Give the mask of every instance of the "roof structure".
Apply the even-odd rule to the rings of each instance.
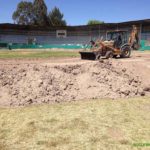
[[[62,27],[54,26],[56,27],[49,26],[45,26],[29,25],[22,25],[6,23],[0,24],[0,30],[25,30],[29,31],[30,30],[49,31],[53,31],[58,29],[62,30],[61,29],[74,31],[79,30],[89,30],[89,29],[93,30],[99,28],[102,30],[109,29],[107,30],[112,29],[121,28],[122,26],[122,28],[127,26],[128,24],[128,26],[137,25],[150,25],[150,19],[146,19],[142,20],[130,21],[125,22],[115,23],[106,23],[94,25],[87,25],[71,26],[60,26]]]

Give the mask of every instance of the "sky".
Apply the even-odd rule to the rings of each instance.
[[[150,0],[45,0],[46,3],[49,11],[56,6],[60,8],[61,12],[64,14],[64,18],[67,22],[68,25],[83,25],[87,23],[89,19],[94,19],[103,21],[107,23],[120,22],[128,21],[132,20],[149,19],[150,17]],[[12,16],[13,12],[16,10],[17,4],[22,0],[0,0],[0,23],[13,23]],[[31,0],[26,0],[29,1],[33,1]]]

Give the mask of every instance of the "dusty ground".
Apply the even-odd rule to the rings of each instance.
[[[22,106],[32,104],[49,103],[65,101],[79,100],[86,99],[109,98],[114,98],[112,99],[123,97],[123,98],[150,95],[150,52],[133,52],[132,58],[126,59],[120,59],[104,60],[104,62],[81,60],[78,58],[67,58],[63,59],[59,58],[43,59],[10,59],[0,60],[0,106]]]

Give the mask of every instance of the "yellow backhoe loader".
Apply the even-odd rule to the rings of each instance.
[[[102,57],[109,58],[118,57],[118,56],[122,58],[129,58],[131,54],[131,50],[139,47],[139,44],[138,31],[136,27],[137,26],[133,26],[133,28],[131,34],[129,38],[127,36],[128,32],[125,30],[108,31],[107,34],[107,39],[104,41],[98,39],[96,42],[92,41],[90,41],[91,45],[91,47],[90,51],[80,51],[81,57],[81,59],[96,60],[100,59]]]

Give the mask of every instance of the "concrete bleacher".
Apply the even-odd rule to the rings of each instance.
[[[60,38],[56,37],[56,32],[45,32],[40,31],[36,32],[30,31],[32,32],[24,32],[16,33],[16,35],[14,31],[13,33],[11,32],[6,34],[2,33],[0,33],[0,42],[10,43],[27,44],[28,44],[28,39],[36,39],[36,43],[39,44],[87,44],[91,39],[95,40],[99,38],[103,37],[104,41],[106,38],[106,32],[101,31],[100,33],[97,29],[97,31],[89,31],[67,32],[67,37],[65,38]],[[145,32],[141,34],[141,40],[149,40],[150,38],[150,32]],[[128,37],[130,34],[131,33],[128,33]]]
[[[26,43],[26,44],[28,43],[28,39],[31,38],[36,39],[36,43],[39,44],[85,44],[91,40],[91,39],[95,40],[101,37],[103,37],[105,40],[105,35],[103,34],[98,35],[94,34],[91,36],[87,35],[87,36],[78,35],[80,36],[68,36],[65,38],[57,38],[56,36],[40,35],[33,35],[35,36],[31,35],[32,36],[24,35],[20,35],[16,34],[18,35],[0,35],[0,41],[2,41],[8,43],[16,43],[21,44]],[[146,40],[150,39],[150,33],[142,33],[141,38],[142,40]]]
[[[80,37],[72,36],[64,38],[48,37],[50,36],[44,37],[46,36],[41,37],[43,36],[38,36],[37,38],[36,36],[37,42],[37,43],[42,44],[84,44],[88,42],[88,41],[92,38],[88,36]]]
[[[142,33],[142,35],[141,36],[143,37],[141,37],[143,41],[144,40],[150,40],[150,33]]]
[[[58,38],[55,36],[50,36],[44,35],[46,36],[42,35],[41,36],[37,35],[32,36],[22,35],[1,35],[2,42],[3,41],[7,43],[16,43],[21,44],[26,43],[27,45],[29,37],[30,38],[35,39],[36,39],[36,43],[39,44],[85,44],[91,40],[92,39],[96,40],[96,39],[100,37],[96,35],[94,36],[68,36],[65,38]]]
[[[124,30],[128,32],[128,38],[130,34],[133,26],[134,25],[136,25],[139,32],[140,41],[141,40],[145,40],[149,41],[150,37],[150,19],[145,19],[147,20],[142,20],[132,21],[120,23],[106,23],[98,25],[88,25],[74,26],[54,27],[49,27],[39,26],[27,25],[7,24],[0,24],[0,42],[3,43],[16,43],[20,44],[24,43],[25,44],[32,43],[32,39],[36,39],[34,43],[41,44],[84,44],[88,43],[91,39],[95,40],[102,37],[104,41],[106,38],[106,34],[108,31],[117,30]],[[58,31],[60,31],[61,30],[66,31],[67,37],[65,38],[58,38]]]
[[[0,39],[4,42],[9,43],[27,43],[27,39],[25,35],[1,35],[2,38]]]

